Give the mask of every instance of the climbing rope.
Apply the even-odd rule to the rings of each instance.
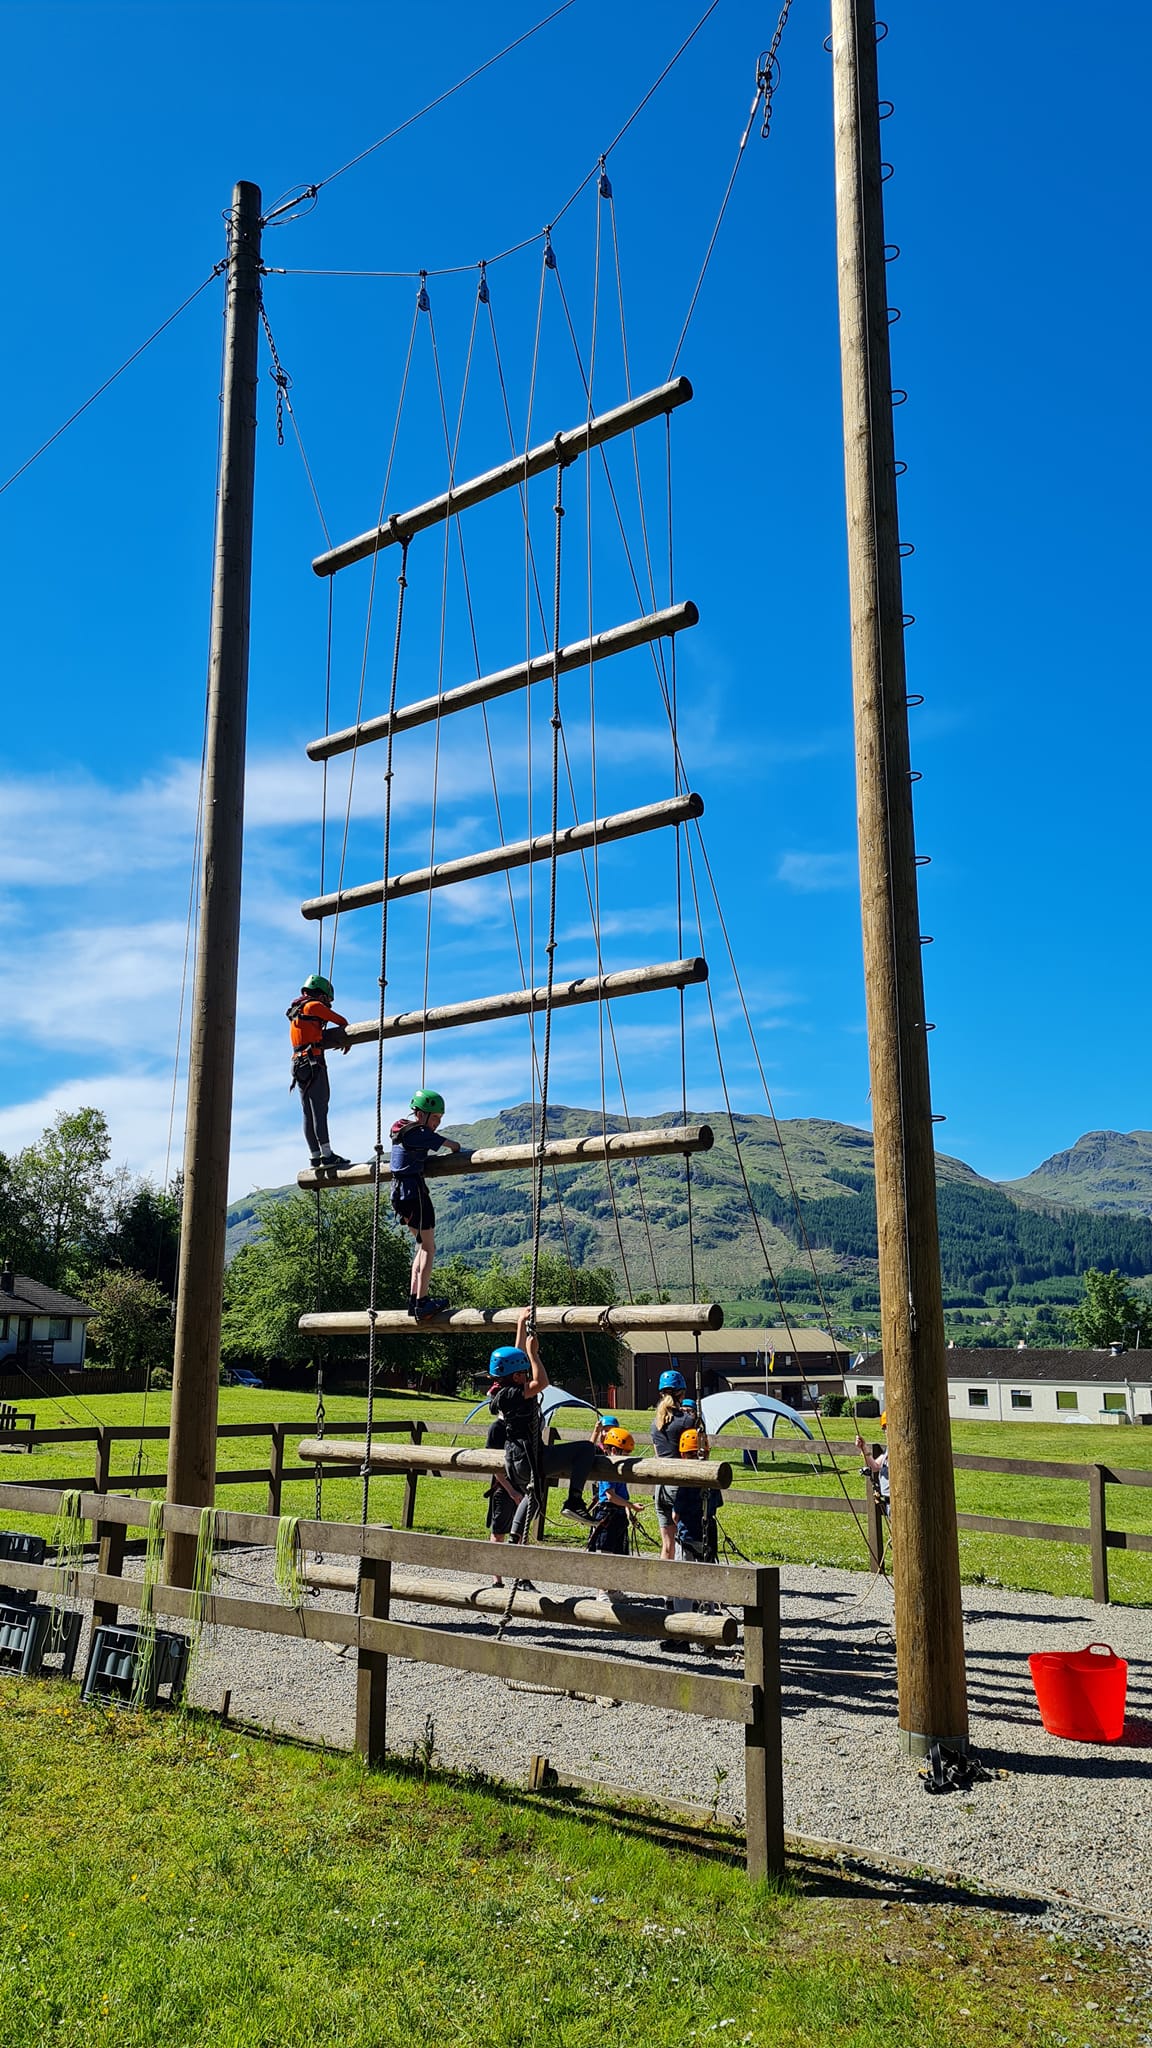
[[[529,1316],[529,1329],[535,1330],[543,1204],[544,1170],[547,1137],[556,945],[558,862],[558,824],[561,721],[560,702],[560,650],[562,537],[564,516],[563,489],[564,462],[558,459],[556,473],[554,582],[553,597],[551,751],[551,852],[550,856],[546,991],[541,1078],[541,1124],[534,1181]]]

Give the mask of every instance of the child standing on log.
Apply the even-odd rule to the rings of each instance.
[[[587,1546],[589,1552],[613,1555],[627,1555],[629,1551],[630,1520],[636,1512],[631,1505],[626,1484],[619,1478],[598,1481],[593,1524]],[[611,1418],[607,1426],[603,1419],[593,1434],[593,1441],[611,1456],[628,1456],[635,1451],[633,1435]]]
[[[506,1429],[505,1474],[512,1487],[523,1496],[513,1518],[511,1536],[514,1543],[524,1542],[530,1519],[542,1504],[546,1482],[570,1462],[567,1496],[560,1513],[587,1526],[594,1520],[582,1500],[583,1488],[601,1448],[596,1440],[551,1446],[543,1445],[540,1396],[549,1384],[535,1330],[529,1328],[529,1309],[519,1310],[515,1345],[499,1347],[491,1353],[489,1369],[492,1383],[488,1404],[493,1415],[503,1420]]]
[[[299,1089],[305,1135],[312,1168],[333,1171],[348,1167],[352,1162],[334,1151],[329,1140],[328,1117],[330,1086],[325,1057],[326,1050],[348,1051],[350,1043],[346,1034],[347,1019],[330,1008],[334,995],[333,982],[319,973],[309,977],[287,1010],[293,1052],[290,1089]]]
[[[420,1088],[411,1099],[409,1116],[398,1119],[391,1128],[392,1210],[414,1235],[415,1247],[411,1268],[408,1313],[418,1321],[444,1313],[450,1304],[445,1300],[431,1298],[429,1290],[435,1251],[435,1213],[426,1185],[425,1171],[428,1155],[443,1146],[453,1153],[461,1152],[460,1144],[441,1135],[438,1130],[445,1108],[444,1098],[435,1090]]]

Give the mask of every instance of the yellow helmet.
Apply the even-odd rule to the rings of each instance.
[[[634,1436],[626,1429],[618,1424],[605,1430],[603,1438],[604,1446],[611,1451],[621,1454],[631,1454],[635,1448]]]
[[[880,1428],[886,1428],[887,1424],[887,1415],[886,1410],[881,1413],[879,1418]]]
[[[699,1429],[690,1428],[681,1432],[678,1445],[680,1457],[693,1457],[699,1454],[701,1439]]]

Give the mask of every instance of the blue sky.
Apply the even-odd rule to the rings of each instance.
[[[1088,1128],[1147,1126],[1147,487],[1147,265],[1138,146],[1150,31],[1146,8],[1022,1],[989,21],[891,0],[881,79],[897,110],[887,129],[896,381],[910,392],[898,419],[907,574],[918,820],[936,1096],[943,1146],[995,1178],[1021,1174]],[[673,421],[675,595],[696,600],[702,623],[679,642],[680,739],[779,1113],[869,1122],[854,831],[826,19],[795,0],[770,142],[753,138],[681,362],[697,394]],[[0,1146],[28,1142],[57,1108],[87,1100],[109,1110],[118,1157],[158,1174],[166,1151],[203,704],[220,334],[217,285],[0,501],[6,583],[0,916],[10,973]],[[9,214],[5,476],[213,267],[234,178],[280,193],[325,175],[537,18],[521,3],[406,11],[367,5],[57,5],[6,5]],[[432,327],[452,422],[459,406],[479,260],[538,233],[587,172],[702,10],[673,0],[603,12],[580,0],[560,20],[438,111],[323,191],[309,216],[267,233],[267,304],[329,529],[339,539],[374,523],[415,302],[412,278],[325,278],[282,271],[464,269],[430,281],[432,321],[420,320],[389,501],[396,509],[443,489],[447,463],[433,377]],[[261,390],[245,904],[233,1190],[286,1179],[298,1163],[297,1113],[286,1092],[283,1009],[315,951],[297,905],[318,890],[320,775],[302,749],[323,724],[326,591],[308,566],[323,537],[294,441],[278,448],[269,378]],[[664,380],[752,96],[754,61],[775,17],[726,0],[609,161],[633,389]],[[496,841],[483,731],[474,713],[397,745],[396,857],[424,864],[434,778],[440,855]],[[596,797],[605,812],[670,793],[669,738],[648,656],[603,665],[596,682]],[[610,214],[591,184],[555,228],[555,251],[584,362],[591,350],[599,215],[595,403],[625,394]],[[602,853],[599,923],[608,968],[676,955],[671,835]],[[602,481],[570,472],[562,637],[617,623],[641,610]],[[507,895],[496,882],[433,901],[430,1001],[519,985]],[[463,529],[483,668],[521,659],[526,641],[522,524],[511,496]],[[522,1025],[429,1039],[427,1074],[462,1118],[527,1098],[530,1048]],[[637,1113],[671,1108],[680,1097],[677,1005],[659,996],[616,1006],[626,1099]],[[517,436],[525,431],[541,258],[539,240],[491,269],[492,312]],[[443,534],[413,546],[400,699],[433,693],[439,673]],[[548,279],[534,402],[534,439],[581,421],[585,400],[554,277]],[[500,460],[509,448],[488,329],[478,330],[456,474]],[[356,568],[335,589],[333,724],[354,716],[370,577]],[[505,832],[527,829],[529,728],[523,695],[492,712]],[[703,934],[735,1105],[764,1107],[713,920]],[[596,1103],[602,1059],[594,1013],[557,1019],[553,1099]],[[376,914],[341,922],[336,999],[355,1018],[375,1011]],[[379,874],[383,762],[366,749],[357,772],[345,879]],[[372,1059],[355,1053],[335,1071],[334,1138],[361,1157],[371,1141]],[[390,996],[401,1009],[423,1000],[426,904],[394,913]],[[638,439],[657,601],[668,593],[663,427]],[[579,863],[561,871],[558,973],[586,973],[595,952]],[[366,673],[365,709],[385,704],[395,564],[382,556]],[[448,569],[442,676],[447,687],[475,673],[457,555]],[[581,816],[592,806],[587,676],[565,684],[564,711]],[[706,1003],[688,1004],[689,1099],[701,1109],[719,1100]],[[532,829],[547,825],[547,691],[532,692]],[[617,442],[611,465],[643,585],[643,544],[630,447]],[[551,578],[551,486],[539,484],[530,511],[543,580]],[[388,1059],[389,1104],[407,1099],[420,1049],[410,1041]],[[545,904],[538,877],[529,950],[542,977]],[[347,782],[330,778],[330,878]],[[609,1049],[605,1100],[622,1101]]]

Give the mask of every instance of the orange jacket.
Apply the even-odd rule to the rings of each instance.
[[[312,998],[307,1000],[300,999],[292,1004],[287,1013],[290,1025],[291,1043],[294,1052],[323,1047],[324,1024],[344,1028],[348,1020],[327,1006],[322,1000]]]

